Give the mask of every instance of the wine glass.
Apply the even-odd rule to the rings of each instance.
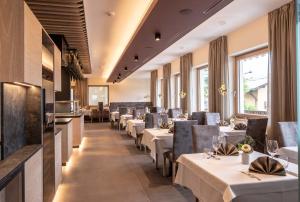
[[[278,146],[278,142],[275,140],[267,140],[267,149],[268,153],[272,156],[273,159],[275,155],[276,155],[279,148]]]
[[[215,152],[216,154],[217,152],[217,151],[221,145],[220,136],[213,136],[212,139],[212,146]]]
[[[162,124],[162,119],[160,118],[158,118],[158,128],[160,128]]]

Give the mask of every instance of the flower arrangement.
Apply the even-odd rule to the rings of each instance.
[[[243,153],[248,153],[248,154],[253,152],[253,151],[252,147],[248,144],[244,144],[243,146],[242,144],[241,151],[245,152]]]
[[[224,96],[227,94],[227,89],[225,84],[223,83],[219,89],[218,90],[221,95]]]
[[[251,136],[247,135],[246,135],[244,140],[237,145],[238,149],[241,150],[242,150],[243,145],[249,145],[252,149],[255,145],[255,141]]]

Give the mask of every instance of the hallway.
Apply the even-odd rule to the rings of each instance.
[[[63,182],[59,187],[54,200],[56,202],[125,202],[182,202],[195,201],[191,192],[178,186],[173,186],[171,182],[171,178],[164,178],[156,169],[150,157],[146,154],[135,147],[133,139],[126,135],[124,131],[120,133],[116,130],[111,130],[108,123],[102,124],[97,123],[89,124],[85,124],[85,137],[79,149],[74,149],[71,159],[67,166],[63,168]]]

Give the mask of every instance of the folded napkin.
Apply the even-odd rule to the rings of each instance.
[[[238,156],[239,154],[238,149],[232,144],[221,144],[220,148],[217,150],[217,154],[219,155],[228,156]]]
[[[168,133],[174,133],[174,127],[170,127]]]
[[[247,129],[247,125],[243,123],[239,123],[235,125],[234,130],[246,130]]]
[[[162,129],[169,129],[169,127],[168,123],[162,123],[160,127]]]
[[[265,174],[282,176],[286,176],[286,172],[284,168],[281,163],[278,162],[278,161],[267,156],[263,156],[258,158],[250,164],[249,171],[259,173]]]

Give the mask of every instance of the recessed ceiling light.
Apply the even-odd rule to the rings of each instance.
[[[121,73],[119,73],[119,76],[121,76]]]
[[[161,34],[158,32],[156,32],[155,35],[155,41],[160,41],[161,37]]]
[[[128,69],[128,67],[124,67],[124,70],[127,71]]]
[[[106,15],[110,17],[113,17],[117,14],[113,11],[108,11],[104,13],[106,14]]]
[[[179,13],[183,15],[187,15],[191,14],[193,10],[189,8],[187,8],[179,10]]]
[[[138,55],[135,55],[134,57],[134,61],[137,62],[138,62],[139,58]]]
[[[120,76],[118,76],[117,79],[120,79]]]

